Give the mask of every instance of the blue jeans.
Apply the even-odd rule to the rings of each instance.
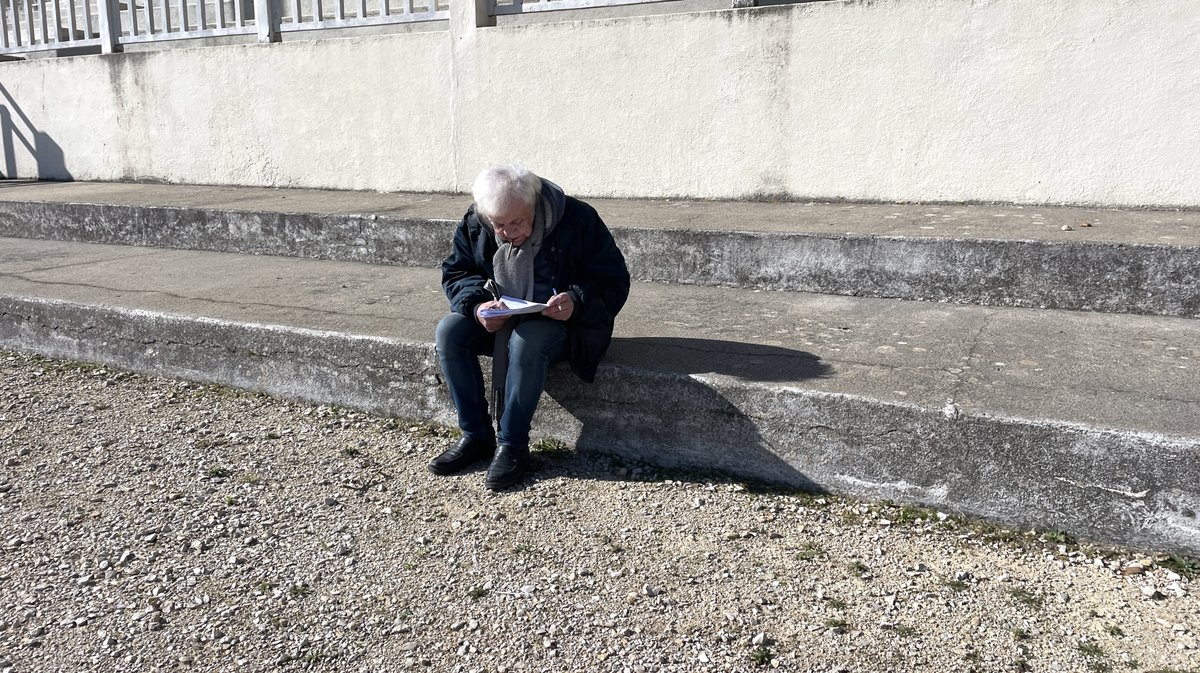
[[[540,317],[532,317],[520,321],[513,331],[508,344],[509,361],[505,390],[505,403],[499,426],[499,443],[515,446],[527,446],[532,419],[545,385],[546,375],[550,365],[567,359],[567,328],[562,322]],[[474,440],[489,441],[493,435],[486,393],[478,355],[492,356],[495,337],[472,318],[453,312],[441,320],[436,331],[436,346],[441,368],[448,384],[452,400],[457,410],[459,426],[464,435]]]

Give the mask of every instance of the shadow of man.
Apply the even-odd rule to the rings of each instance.
[[[759,429],[770,422],[771,406],[761,399],[774,395],[779,386],[832,375],[832,368],[811,353],[779,347],[708,339],[665,337],[615,338],[594,384],[582,384],[563,367],[553,370],[545,390],[562,412],[547,404],[546,415],[559,415],[547,427],[573,428],[574,442],[579,450],[601,452],[671,468],[725,472],[746,478],[784,484],[811,491],[824,490],[794,467]]]

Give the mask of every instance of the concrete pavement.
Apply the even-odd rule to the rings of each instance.
[[[537,424],[538,430],[587,450],[599,450],[666,465],[718,470],[793,485],[946,507],[1010,523],[1066,529],[1086,536],[1153,547],[1200,552],[1200,383],[1193,366],[1200,354],[1200,324],[1188,319],[922,303],[738,289],[638,283],[618,323],[617,337],[596,386],[580,384],[564,370],[554,373]],[[430,344],[433,325],[446,309],[435,271],[421,268],[0,238],[0,345],[255,389],[284,396],[348,405],[407,417],[452,420]]]
[[[962,303],[1200,317],[1200,212],[1113,210],[1003,206],[713,202],[701,201],[591,200],[612,228],[638,280]],[[445,255],[448,232],[471,201],[462,195],[376,193],[108,183],[14,183],[0,187],[0,235],[73,241],[292,256],[412,266],[435,266]]]

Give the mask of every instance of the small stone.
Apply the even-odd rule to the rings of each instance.
[[[1060,592],[1056,595],[1059,602],[1065,604],[1069,602],[1070,598],[1068,593],[1064,592]]]
[[[760,632],[753,636],[751,640],[751,644],[755,646],[761,646],[767,643],[767,636],[765,632]]]
[[[737,540],[742,537],[741,533],[735,531],[731,531],[724,534],[724,539],[732,541],[733,540]]]
[[[1070,225],[1063,224],[1061,228],[1062,231],[1072,231],[1075,229]]]
[[[336,498],[330,497],[326,497],[324,500],[324,504],[331,507],[339,505],[340,503]]]
[[[636,604],[638,601],[638,594],[630,592],[632,593],[627,594],[626,599],[627,604],[632,605]]]
[[[1153,587],[1142,587],[1141,592],[1144,598],[1148,600],[1161,600],[1167,597]]]
[[[1140,563],[1129,563],[1121,569],[1122,574],[1127,575],[1139,575],[1145,573],[1145,569]]]

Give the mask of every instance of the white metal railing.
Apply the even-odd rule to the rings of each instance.
[[[449,0],[375,0],[285,0],[282,7],[278,8],[280,20],[279,29],[283,32],[317,29],[338,28],[449,19]]]
[[[669,0],[488,0],[490,15],[495,16],[547,11],[639,4],[645,4],[668,1]]]
[[[277,41],[280,32],[390,24],[449,19],[448,0],[0,0],[0,54],[16,54],[40,51],[99,47],[105,54],[121,50],[121,45],[171,40],[257,34],[260,41]]]

